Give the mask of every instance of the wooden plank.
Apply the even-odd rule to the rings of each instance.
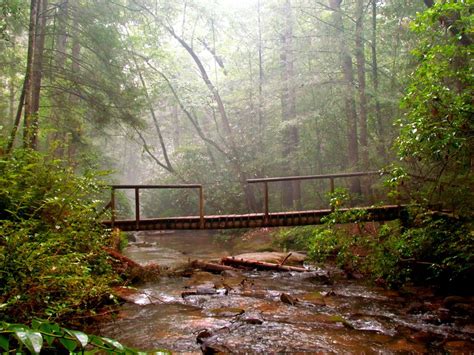
[[[300,225],[319,224],[321,218],[331,213],[330,209],[323,210],[280,212],[270,213],[267,222],[264,214],[244,214],[213,216],[204,216],[204,229],[226,229],[256,226],[261,227],[293,226]],[[140,219],[139,230],[147,230],[202,229],[201,216],[187,216],[183,217],[155,218]],[[360,207],[351,209],[347,208],[341,209],[341,211],[356,210],[363,210],[369,212],[363,220],[368,221],[390,220],[398,218],[400,213],[405,207],[396,205],[389,205],[385,206],[364,208]],[[128,220],[103,221],[103,225],[111,227],[112,223],[117,227],[125,231],[137,230],[136,219]],[[235,223],[237,219],[242,223]]]

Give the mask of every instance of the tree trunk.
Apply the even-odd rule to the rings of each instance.
[[[73,33],[72,36],[71,67],[72,75],[78,77],[80,74],[80,67],[81,45],[79,37],[80,30],[79,25],[78,12],[76,8],[72,8],[72,19],[73,23],[72,28]],[[81,123],[72,119],[68,126],[69,127],[68,132],[66,131],[65,141],[67,152],[67,157],[73,167],[76,165],[77,146],[79,145],[81,138]],[[70,101],[77,104],[79,100],[77,96],[71,94],[69,97]],[[72,6],[78,6],[74,3],[71,3]]]
[[[333,21],[338,30],[338,39],[341,56],[341,66],[343,74],[344,84],[344,106],[346,117],[346,126],[348,169],[352,170],[357,167],[359,158],[358,150],[357,117],[355,104],[354,83],[354,77],[352,60],[347,47],[344,36],[344,26],[341,11],[341,0],[330,0],[329,4],[333,11]],[[361,190],[360,185],[360,180],[354,177],[351,181],[351,192],[354,193],[360,194]]]
[[[15,83],[16,79],[15,77],[16,75],[15,66],[12,65],[10,68],[10,77],[8,82],[9,100],[9,110],[8,117],[10,122],[14,122],[15,116],[15,100],[16,92]],[[11,44],[12,48],[15,53],[16,51],[16,37],[12,35]]]
[[[259,0],[257,2],[258,26],[258,57],[259,69],[258,92],[258,116],[260,144],[263,148],[263,129],[264,125],[263,104],[263,82],[264,78],[263,63],[263,50],[262,37],[261,14],[261,1]]]
[[[381,111],[381,107],[379,99],[379,92],[378,94],[379,86],[378,71],[377,50],[377,46],[376,42],[377,38],[377,22],[376,18],[377,14],[377,0],[372,0],[372,44],[371,48],[372,54],[372,74],[373,96],[375,104],[375,118],[378,134],[378,139],[377,150],[379,154],[384,160],[385,163],[387,158],[386,156],[385,141],[385,129]]]
[[[288,171],[293,175],[299,175],[299,169],[297,169],[296,154],[299,143],[299,133],[295,122],[296,118],[296,97],[294,81],[295,74],[294,73],[293,24],[293,17],[291,4],[291,0],[285,0],[283,8],[285,23],[285,28],[281,39],[282,43],[281,59],[282,69],[282,90],[281,94],[282,120],[290,123],[286,125],[283,134],[283,160],[287,165],[283,168]],[[300,208],[301,204],[300,181],[293,181],[291,182],[282,182],[283,203],[283,207],[288,208]]]
[[[366,84],[365,69],[364,34],[364,0],[356,0],[356,51],[357,73],[359,85],[358,84],[360,110],[359,111],[359,127],[361,166],[362,170],[367,171],[369,166],[368,147],[367,116],[367,105]]]
[[[38,5],[41,0],[31,0],[30,5],[30,13],[28,37],[28,49],[26,69],[23,92],[25,97],[21,101],[20,99],[18,111],[21,114],[22,107],[24,112],[23,147],[30,147],[31,143],[31,102],[32,98],[31,94],[31,86],[33,74],[33,65],[36,43],[37,21]],[[14,138],[14,134],[12,134],[13,139],[11,141],[13,142]]]
[[[43,0],[39,2],[38,8],[37,19],[35,49],[33,59],[33,76],[31,84],[31,128],[30,147],[34,149],[38,149],[39,119],[40,96],[43,71],[43,64],[44,52],[45,36],[47,17],[48,0]]]
[[[64,0],[62,4],[59,5],[57,16],[57,25],[55,26],[56,34],[56,54],[54,59],[55,65],[55,69],[51,68],[51,71],[55,71],[61,73],[65,71],[65,67],[67,43],[69,37],[68,32],[69,0]],[[55,132],[49,139],[53,141],[64,141],[65,127],[66,127],[64,113],[60,112],[65,101],[65,95],[58,90],[55,95],[51,98],[54,104],[51,113],[51,120],[54,124],[55,128]],[[64,144],[58,144],[55,150],[55,155],[59,158],[64,158]]]

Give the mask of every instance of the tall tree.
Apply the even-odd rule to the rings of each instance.
[[[294,175],[298,175],[296,152],[298,151],[299,141],[299,136],[296,119],[296,103],[295,80],[294,62],[295,60],[293,44],[293,12],[290,0],[284,0],[282,8],[284,23],[281,38],[281,73],[282,71],[281,105],[282,119],[284,123],[283,137],[282,141],[283,145],[283,162],[290,173]],[[301,203],[301,199],[300,184],[298,180],[293,182],[283,182],[282,185],[284,207],[289,208]]]
[[[365,57],[365,52],[364,23],[365,7],[364,0],[356,0],[356,5],[355,14],[356,18],[355,35],[356,55],[357,75],[358,79],[359,107],[359,135],[361,163],[360,166],[363,170],[367,171],[369,166],[368,145],[367,109],[366,80],[365,68],[366,64]]]
[[[343,80],[344,86],[343,95],[344,107],[346,119],[347,155],[348,160],[347,169],[356,169],[358,165],[359,161],[358,132],[358,127],[356,107],[355,102],[354,75],[352,59],[349,49],[346,43],[345,34],[345,30],[342,13],[341,4],[342,0],[329,0],[329,6],[333,12],[333,23],[337,30],[337,36],[340,53],[340,63],[343,74]],[[357,179],[351,179],[351,192],[356,193],[361,193],[360,181]]]
[[[25,94],[24,127],[24,143],[25,147],[36,149],[38,142],[39,115],[41,84],[43,73],[43,64],[46,24],[47,22],[48,0],[32,0],[31,11],[35,17],[30,24],[30,30],[29,35],[34,37],[30,39],[32,48],[32,58],[29,64],[30,68],[30,75],[27,84]]]

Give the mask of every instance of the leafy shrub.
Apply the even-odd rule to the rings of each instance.
[[[47,156],[28,150],[16,150],[11,157],[0,158],[0,295],[1,319],[13,321],[26,321],[35,316],[50,319],[65,319],[69,315],[84,312],[88,309],[94,309],[112,298],[109,286],[116,279],[101,247],[110,242],[110,234],[104,231],[98,221],[102,203],[94,198],[100,194],[103,186],[98,183],[94,174],[87,172],[82,176],[77,176],[59,160],[49,160]]]
[[[381,239],[374,253],[371,257],[372,269],[376,275],[385,279],[391,284],[398,285],[409,281],[419,284],[433,284],[452,289],[467,290],[472,287],[471,282],[474,276],[474,233],[472,227],[472,223],[446,214],[436,213],[423,210],[412,216],[411,225],[402,231],[399,226],[381,230]]]
[[[277,246],[286,250],[288,249],[297,250],[303,250],[307,249],[309,239],[310,239],[314,231],[315,227],[311,226],[302,226],[298,227],[281,229],[274,235],[274,241]]]
[[[433,285],[450,290],[467,291],[472,290],[472,279],[474,279],[474,234],[471,221],[449,215],[420,208],[412,208],[409,214],[408,225],[402,226],[398,220],[381,225],[377,234],[364,233],[362,228],[357,228],[361,233],[349,233],[347,229],[338,223],[347,223],[346,217],[339,219],[341,212],[337,210],[326,219],[326,225],[315,227],[291,228],[279,233],[276,240],[282,245],[289,247],[297,246],[308,251],[309,258],[316,262],[331,262],[348,271],[357,270],[368,274],[374,279],[383,279],[390,287],[399,287],[406,283]]]

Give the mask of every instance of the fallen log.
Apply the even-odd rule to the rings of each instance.
[[[143,268],[142,266],[133,260],[123,255],[119,252],[112,248],[106,247],[102,247],[102,249],[106,252],[114,259],[120,262],[128,267],[139,268]]]
[[[220,260],[223,265],[227,265],[237,267],[254,268],[264,270],[288,271],[303,272],[309,271],[304,267],[300,267],[290,266],[272,263],[258,261],[256,260],[243,259],[239,259],[232,257],[225,257]]]
[[[219,272],[226,271],[230,270],[233,271],[237,270],[234,267],[220,264],[206,262],[198,260],[195,260],[191,262],[191,266],[205,271],[214,272]]]

